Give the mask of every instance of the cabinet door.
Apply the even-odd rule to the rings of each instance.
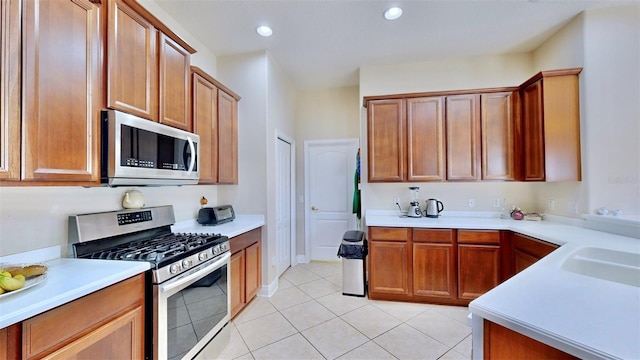
[[[434,297],[452,299],[456,297],[455,290],[456,279],[455,278],[455,252],[452,244],[422,243],[413,243],[413,294],[419,296]]]
[[[480,176],[478,165],[480,161],[480,120],[479,95],[472,95],[462,95],[450,96],[446,98],[446,124],[447,172],[447,180],[478,180]]]
[[[524,180],[536,180],[541,181],[545,179],[544,133],[543,122],[543,106],[542,79],[533,83],[522,90],[523,128],[523,134],[524,176]]]
[[[100,20],[100,8],[88,0],[67,1],[25,1],[24,31],[23,86],[23,120],[22,179],[30,181],[69,181],[90,182],[99,180],[99,112],[101,108],[101,90],[102,78],[100,69],[101,55]]]
[[[514,161],[514,129],[513,97],[512,92],[481,94],[482,154],[482,180],[515,180]]]
[[[199,184],[216,184],[218,176],[218,140],[217,136],[218,132],[217,93],[218,89],[209,81],[197,73],[193,73],[192,77],[193,99],[193,120],[194,130],[200,137],[200,175]]]
[[[224,92],[219,90],[218,95],[218,154],[219,158],[218,163],[218,183],[223,184],[238,184],[238,151],[237,147],[238,127],[238,117],[237,112],[238,102],[234,97]]]
[[[158,74],[157,31],[153,25],[121,0],[109,0],[109,8],[107,46],[107,59],[108,69],[107,84],[108,92],[107,105],[111,108],[120,110],[158,122]]]
[[[410,280],[409,275],[410,271],[408,242],[376,241],[369,241],[369,293],[379,293],[408,295],[410,290]]]
[[[102,359],[144,359],[144,311],[143,307],[138,307],[92,331],[75,341],[63,347],[57,351],[43,358],[44,359],[88,359],[95,358],[97,353]]]
[[[484,347],[481,356],[485,359],[557,359],[572,360],[578,358],[531,338],[492,322],[485,320],[483,322],[483,341]]]
[[[136,349],[143,348],[144,330],[144,324],[143,310],[145,298],[145,274],[140,274],[33,317],[22,322],[22,355],[24,359],[39,359],[61,350],[71,344],[78,343],[79,347],[74,351],[79,351],[90,345],[96,344],[97,348],[122,347],[116,351],[122,351],[126,353],[138,353]],[[130,356],[121,357],[116,356],[112,358],[131,358]],[[70,358],[65,355],[61,358]],[[123,321],[115,320],[119,318]]]
[[[20,72],[21,36],[21,24],[20,1],[14,0],[0,0],[0,48],[0,176],[0,180],[20,180]]]
[[[231,256],[230,263],[231,280],[230,287],[231,316],[232,318],[243,308],[245,301],[245,261],[244,250],[241,250]]]
[[[9,326],[0,330],[0,359],[12,360],[21,358],[21,324],[17,323]]]
[[[246,285],[245,294],[245,302],[249,302],[258,292],[260,287],[261,279],[260,280],[261,270],[260,242],[258,242],[250,246],[245,249],[245,287]]]
[[[512,274],[516,274],[521,271],[530,266],[542,258],[555,250],[559,246],[533,238],[519,234],[513,233],[511,236],[511,240],[513,251],[512,257],[513,265],[513,270]]]
[[[160,52],[159,64],[160,112],[159,117],[160,123],[187,131],[192,131],[192,126],[189,108],[189,83],[190,53],[179,44],[170,38],[159,32],[159,42]]]
[[[393,99],[389,100],[377,100],[368,102],[368,176],[369,182],[400,182],[406,180],[406,134],[405,101],[401,99]]]
[[[445,144],[443,106],[443,97],[429,97],[423,98],[407,99],[407,135],[408,181],[445,181]]]
[[[498,285],[500,276],[500,247],[492,245],[478,245],[458,244],[458,297],[461,299],[473,300]]]
[[[513,260],[516,274],[532,265],[540,259],[537,257],[517,249],[515,249],[513,255],[514,259]]]
[[[578,73],[580,69],[576,70],[558,71],[558,76],[548,76],[543,78],[543,105],[544,113],[543,117],[544,125],[544,177],[546,181],[581,181],[580,126],[579,83]]]

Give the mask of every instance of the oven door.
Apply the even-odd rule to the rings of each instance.
[[[191,359],[214,338],[217,333],[230,321],[230,299],[229,295],[230,263],[230,253],[226,253],[210,262],[202,264],[181,276],[158,285],[153,285],[154,297],[154,359],[160,360],[169,359]]]

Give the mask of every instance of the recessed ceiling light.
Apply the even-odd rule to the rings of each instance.
[[[401,8],[397,7],[392,7],[385,11],[384,15],[385,19],[389,20],[393,20],[397,19],[401,16],[403,12]]]
[[[258,26],[256,30],[259,35],[266,37],[271,36],[273,33],[272,29],[268,26],[262,25],[264,26]]]

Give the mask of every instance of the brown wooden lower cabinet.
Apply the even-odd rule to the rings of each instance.
[[[456,290],[456,258],[454,234],[454,230],[448,229],[413,229],[413,295],[418,297],[430,298],[435,300],[448,299],[454,299],[457,297]]]
[[[458,299],[473,300],[496,286],[500,283],[500,232],[496,230],[458,230]]]
[[[490,321],[484,320],[483,358],[494,360],[532,359],[579,359],[574,356],[557,349]]]
[[[0,340],[7,329],[9,336],[14,333],[13,340],[21,338],[21,348],[17,358],[28,359],[70,359],[74,358],[129,359],[144,359],[144,310],[145,276],[141,274],[101,290],[23,321],[23,322],[4,329],[0,333]],[[16,352],[9,337],[8,355]],[[20,333],[16,326],[21,328],[21,335],[15,336],[16,332]],[[3,345],[0,345],[0,358],[3,350]],[[7,355],[6,359],[15,358]]]
[[[530,266],[559,247],[558,245],[553,244],[517,233],[511,233],[512,261],[513,262],[510,276],[514,275]]]
[[[401,299],[410,293],[411,285],[410,273],[411,269],[411,261],[410,232],[408,228],[395,228],[371,227],[369,230],[369,285],[368,290],[370,299]]]
[[[232,254],[230,264],[231,280],[230,278],[231,318],[235,317],[257,294],[260,288],[261,280],[261,228],[258,228],[230,239],[231,252]]]
[[[244,255],[244,251],[239,251],[231,256],[230,263],[231,280],[230,281],[230,295],[231,307],[230,311],[233,318],[245,305],[245,281],[244,277],[245,273],[245,264],[246,260]]]
[[[6,360],[21,359],[21,325],[19,322],[18,324],[14,324],[0,330],[0,359],[8,359]]]
[[[438,303],[457,305],[466,305],[472,300],[480,296],[523,269],[555,250],[559,246],[509,231],[487,230],[369,227],[368,281],[368,294],[371,299]]]

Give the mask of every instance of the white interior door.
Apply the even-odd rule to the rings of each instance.
[[[277,178],[276,199],[277,242],[276,255],[277,276],[279,277],[287,268],[291,266],[292,226],[291,228],[292,200],[291,194],[292,190],[292,163],[291,159],[292,151],[292,144],[278,136],[276,149],[277,153],[277,159],[276,163],[277,169],[276,173]]]
[[[309,260],[338,260],[337,252],[343,236],[346,231],[356,229],[356,218],[352,211],[354,184],[354,175],[356,164],[356,155],[358,148],[358,139],[340,139],[335,140],[309,141],[305,143],[305,185],[306,189],[305,216],[306,252]]]

